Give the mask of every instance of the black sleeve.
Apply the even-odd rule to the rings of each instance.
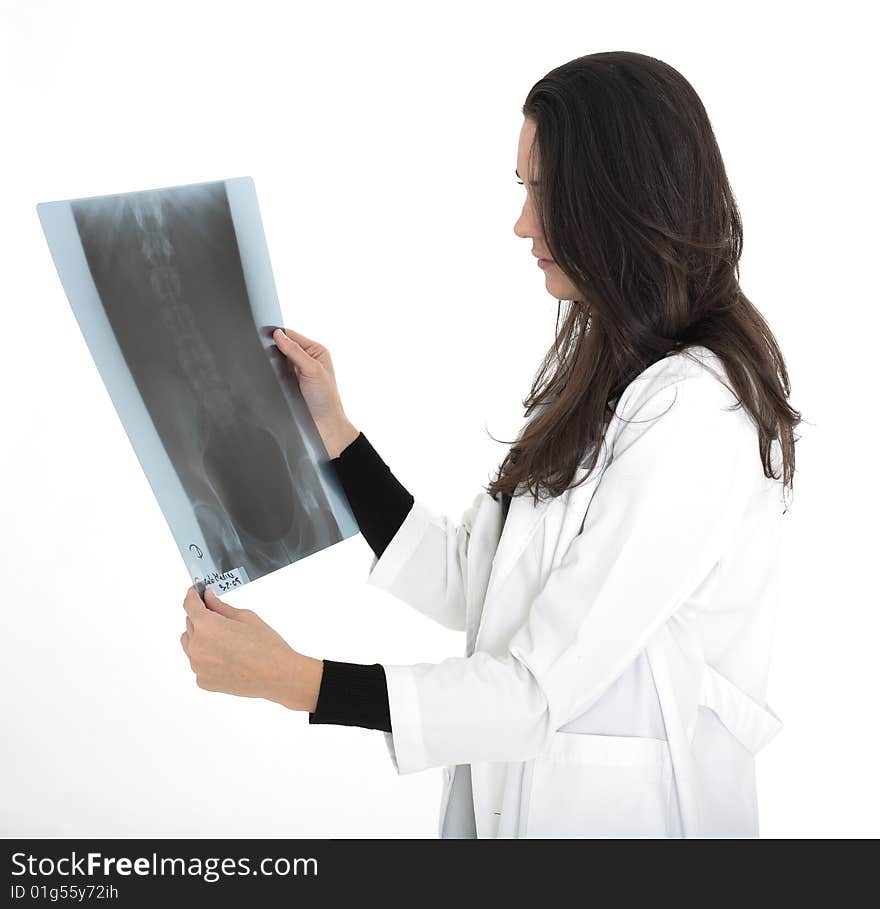
[[[414,499],[393,475],[362,432],[332,461],[362,534],[376,555],[380,557],[411,509]],[[383,667],[379,663],[368,665],[325,660],[316,710],[309,713],[309,724],[329,724],[357,726],[391,732],[387,685]]]
[[[412,508],[415,499],[399,482],[362,432],[336,458],[331,460],[358,524],[360,531],[376,555],[380,557]]]

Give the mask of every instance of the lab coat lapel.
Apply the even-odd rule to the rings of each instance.
[[[551,497],[542,489],[544,497],[536,505],[533,495],[528,491],[512,498],[509,511],[495,555],[486,596],[487,599],[498,592],[519,558],[523,555],[533,535],[552,508],[563,510],[573,508],[573,516],[581,526],[587,506],[608,462],[608,445],[603,441],[597,463],[584,483],[580,482],[587,472],[583,463],[578,466],[575,476],[577,485],[574,489],[568,488],[558,497]],[[553,530],[561,532],[563,528],[554,526]]]
[[[536,504],[532,495],[528,492],[513,497],[492,560],[481,609],[472,616],[474,628],[468,630],[474,639],[473,646],[469,645],[468,655],[481,648],[493,651],[495,634],[489,627],[493,601],[504,592],[508,612],[512,604],[509,594],[523,602],[536,592],[527,589],[511,592],[506,586],[520,561],[536,543],[536,533],[545,524],[551,553],[564,553],[569,542],[581,531],[589,503],[608,462],[607,449],[604,445],[596,468],[584,479],[586,469],[583,464],[578,467],[575,478],[578,485],[565,491],[558,497],[546,496]]]
[[[547,499],[536,504],[531,494],[527,493],[512,497],[508,513],[494,557],[486,597],[486,602],[498,592],[517,561],[523,554],[535,531],[546,516],[551,500]]]

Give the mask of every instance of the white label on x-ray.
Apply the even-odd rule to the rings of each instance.
[[[211,572],[202,579],[202,583],[206,586],[212,587],[216,593],[221,594],[238,587],[242,586],[250,581],[250,579],[244,567],[240,567],[223,572]]]

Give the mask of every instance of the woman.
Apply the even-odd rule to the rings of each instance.
[[[525,403],[530,419],[490,482],[458,522],[433,514],[404,488],[344,413],[327,349],[295,331],[276,332],[374,557],[367,579],[466,637],[465,656],[407,666],[346,664],[299,655],[253,613],[189,591],[184,646],[201,687],[270,699],[309,714],[309,722],[347,724],[383,730],[398,773],[444,768],[441,837],[630,837],[757,836],[754,756],[782,725],[764,702],[777,578],[777,550],[785,489],[792,486],[798,412],[790,408],[786,364],[768,325],[738,286],[742,226],[708,116],[690,84],[668,64],[638,53],[608,52],[581,57],[551,71],[532,88],[524,104],[516,167],[526,198],[514,232],[530,242],[552,296],[569,306]]]

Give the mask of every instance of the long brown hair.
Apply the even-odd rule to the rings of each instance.
[[[523,403],[528,417],[537,409],[507,454],[486,492],[512,495],[523,484],[537,500],[543,489],[555,497],[571,486],[579,465],[594,470],[604,432],[613,411],[613,402],[637,375],[668,353],[702,345],[720,357],[738,400],[758,427],[759,453],[766,476],[780,479],[771,462],[771,444],[777,439],[782,458],[783,486],[793,487],[795,429],[802,416],[789,405],[790,381],[780,348],[765,320],[739,287],[739,264],[743,243],[741,219],[709,118],[695,90],[678,71],[655,57],[617,50],[580,57],[550,71],[529,90],[521,113],[536,125],[531,155],[540,161],[540,184],[535,195],[536,211],[550,255],[579,292],[579,300],[558,301],[556,336]]]

